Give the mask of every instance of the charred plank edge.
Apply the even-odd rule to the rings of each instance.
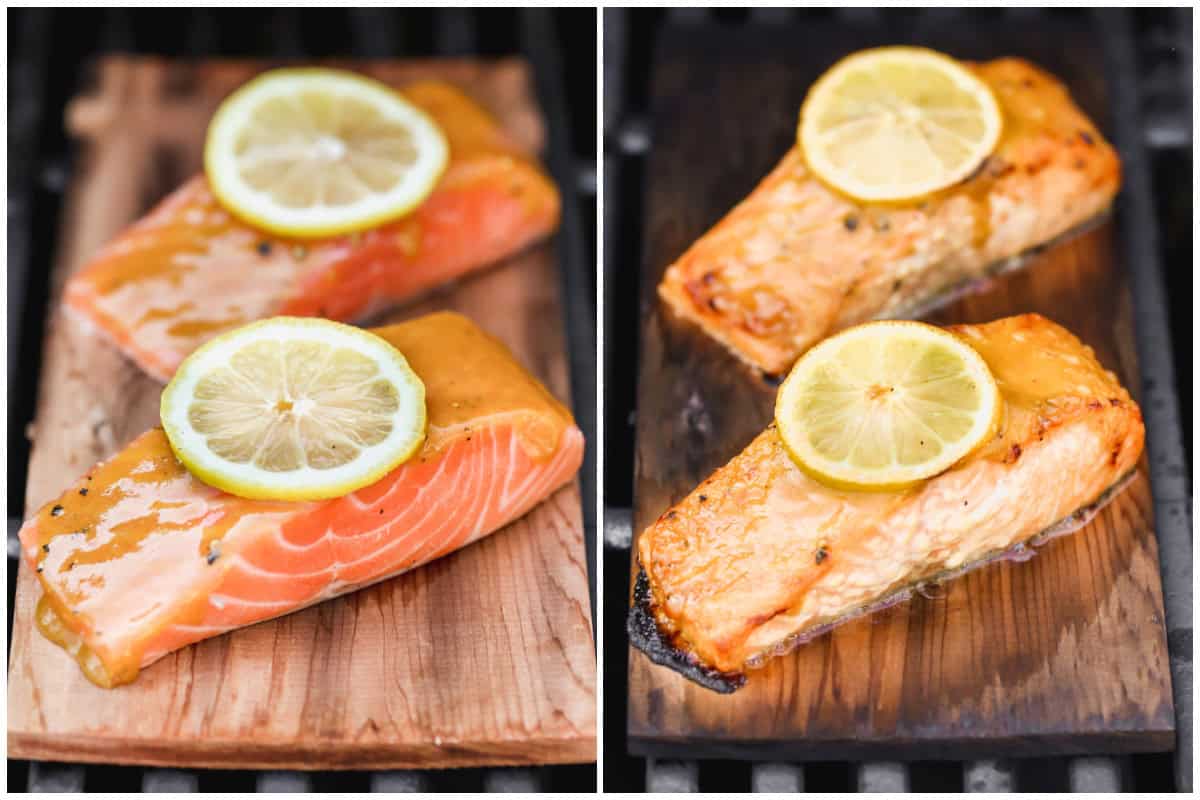
[[[1138,471],[1136,467],[1102,492],[1093,502],[1082,507],[1025,540],[1003,550],[993,551],[966,565],[946,570],[904,585],[884,595],[880,599],[830,621],[788,637],[769,651],[751,658],[750,668],[761,667],[772,658],[785,655],[845,623],[906,601],[925,587],[953,579],[997,561],[1025,561],[1037,554],[1034,549],[1056,538],[1075,532],[1092,520],[1099,511],[1132,483]],[[746,673],[725,673],[705,664],[694,654],[680,648],[657,624],[654,613],[653,599],[645,569],[639,564],[632,605],[628,614],[626,627],[631,643],[655,663],[669,668],[707,689],[723,694],[733,693],[744,686],[747,679]]]
[[[702,664],[696,656],[678,647],[660,629],[654,617],[651,594],[647,574],[640,566],[634,589],[634,598],[627,620],[626,629],[631,643],[655,663],[669,668],[707,689],[723,694],[730,694],[743,686],[746,680],[745,673],[724,673]]]

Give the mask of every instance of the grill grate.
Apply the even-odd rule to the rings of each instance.
[[[595,16],[590,10],[395,10],[373,8],[305,10],[16,10],[10,13],[8,264],[8,363],[9,417],[8,550],[9,648],[19,546],[15,538],[23,508],[29,447],[24,431],[33,420],[52,263],[62,195],[71,171],[73,150],[63,131],[62,109],[78,89],[79,67],[101,54],[117,51],[178,57],[356,58],[523,55],[531,62],[549,136],[546,161],[563,195],[562,229],[555,240],[561,272],[575,414],[583,431],[595,431],[595,268],[592,254],[595,240]],[[35,791],[389,791],[591,791],[596,785],[595,765],[429,771],[329,772],[185,770],[8,761],[9,785]],[[588,448],[581,476],[592,611],[595,620],[595,475],[593,447]]]
[[[845,10],[742,9],[605,10],[605,210],[605,484],[604,556],[605,791],[1011,791],[1167,791],[1191,788],[1191,476],[1185,456],[1178,400],[1190,405],[1190,366],[1183,351],[1172,356],[1171,341],[1189,335],[1191,320],[1189,272],[1185,269],[1163,271],[1162,264],[1191,263],[1191,190],[1178,176],[1191,172],[1191,9],[1091,13],[1026,8],[1006,10]],[[813,762],[802,764],[654,760],[626,754],[626,659],[624,620],[627,605],[631,540],[637,340],[638,271],[629,267],[641,263],[645,156],[653,147],[646,92],[656,31],[664,24],[696,25],[793,24],[804,15],[836,15],[843,24],[912,26],[970,13],[984,25],[1007,14],[1024,24],[1036,24],[1043,14],[1074,14],[1080,25],[1094,25],[1104,48],[1117,128],[1114,137],[1125,158],[1126,184],[1119,207],[1133,283],[1148,435],[1177,715],[1178,754],[944,762]]]

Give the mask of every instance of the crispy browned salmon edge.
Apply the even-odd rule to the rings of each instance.
[[[1035,548],[1057,537],[1076,531],[1089,521],[1131,483],[1137,471],[1136,467],[1104,491],[1094,502],[1082,507],[1026,540],[1004,550],[990,553],[968,564],[905,585],[885,595],[878,600],[831,621],[802,632],[782,644],[770,657],[783,655],[849,621],[903,602],[925,587],[956,578],[994,562],[1008,560],[1025,561],[1037,554]],[[705,664],[694,654],[678,647],[670,636],[661,630],[656,621],[652,595],[647,574],[639,562],[632,603],[627,619],[626,628],[631,644],[650,658],[652,662],[669,668],[707,689],[723,694],[730,694],[744,686],[748,676],[743,672],[722,672]]]

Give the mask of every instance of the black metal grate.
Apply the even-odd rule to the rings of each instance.
[[[1168,791],[1191,788],[1191,526],[1190,419],[1178,412],[1191,404],[1189,349],[1171,344],[1190,340],[1192,193],[1185,176],[1191,173],[1191,9],[1086,12],[1035,9],[988,10],[740,9],[604,10],[605,454],[604,575],[605,791],[1118,791]],[[645,156],[653,147],[647,91],[656,32],[666,23],[698,26],[781,25],[834,14],[847,26],[883,23],[900,30],[935,21],[934,16],[976,15],[981,26],[1005,16],[1032,25],[1045,15],[1072,15],[1078,25],[1093,27],[1104,53],[1113,102],[1114,138],[1125,159],[1125,187],[1118,207],[1134,295],[1146,416],[1177,715],[1177,754],[953,762],[829,762],[752,764],[733,761],[662,761],[626,755],[627,640],[624,629],[629,583],[638,347],[638,267],[641,263]]]
[[[563,217],[555,245],[561,272],[575,414],[580,425],[594,443],[595,419],[595,208],[595,14],[591,9],[554,11],[493,9],[397,10],[378,9],[234,10],[25,9],[9,11],[8,264],[8,583],[10,648],[18,550],[14,541],[23,508],[29,445],[24,432],[33,419],[62,193],[70,177],[74,152],[61,124],[64,105],[77,92],[82,66],[104,52],[124,52],[188,58],[219,57],[318,58],[328,57],[395,58],[462,55],[495,56],[522,55],[531,62],[550,139],[546,159],[563,195]],[[36,791],[564,791],[593,791],[596,781],[595,765],[530,768],[389,772],[265,772],[70,765],[8,760],[9,785]],[[591,444],[580,472],[593,617],[595,613],[595,458]]]

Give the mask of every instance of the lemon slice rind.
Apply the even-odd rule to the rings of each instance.
[[[911,487],[954,466],[993,437],[1004,411],[1002,397],[986,362],[966,341],[945,330],[917,321],[878,321],[850,328],[814,346],[797,362],[777,394],[775,419],[778,433],[791,459],[809,476],[836,489],[891,491]]]
[[[162,394],[160,409],[162,425],[173,451],[188,470],[205,483],[237,496],[255,499],[299,501],[338,498],[377,481],[417,453],[424,442],[426,429],[425,387],[402,354],[382,338],[356,327],[323,319],[278,317],[250,324],[215,337],[186,358]],[[370,360],[378,370],[369,380],[383,380],[395,388],[396,410],[384,424],[392,425],[385,438],[368,446],[359,446],[355,458],[337,466],[317,468],[307,464],[283,471],[270,471],[251,463],[233,461],[213,451],[209,437],[196,430],[190,413],[197,409],[197,386],[208,376],[228,368],[235,355],[255,345],[268,342],[312,344],[331,351],[344,349]],[[257,412],[268,416],[281,397],[275,387],[260,384],[262,407]],[[353,392],[356,386],[321,387]]]
[[[807,165],[818,179],[842,194],[865,202],[905,202],[928,196],[964,180],[973,173],[997,146],[1003,127],[1002,111],[991,88],[966,67],[949,56],[925,48],[897,46],[864,50],[846,57],[827,70],[812,86],[801,108],[798,140]],[[889,89],[888,83],[907,71],[909,77],[924,74],[927,80],[917,82],[931,87],[929,96],[905,97]],[[908,178],[889,178],[903,158]]]
[[[350,72],[323,68],[288,68],[269,71],[244,84],[221,104],[209,125],[204,152],[205,171],[214,195],[229,211],[257,227],[286,237],[321,237],[364,230],[412,211],[430,195],[448,164],[449,146],[443,132],[428,115],[386,85]],[[237,140],[252,126],[262,124],[255,119],[268,102],[279,100],[294,104],[307,92],[329,100],[350,101],[369,107],[384,122],[405,129],[414,158],[402,167],[403,176],[385,191],[369,191],[363,199],[350,203],[316,202],[291,208],[276,201],[269,192],[252,185],[245,179]],[[338,137],[321,137],[318,123],[303,131],[279,130],[277,137],[280,149],[297,146],[291,139],[299,135],[314,158],[309,163],[296,156],[287,164],[307,164],[314,180],[322,180],[320,154],[330,152],[319,143],[332,142],[331,148],[345,145]],[[363,158],[378,159],[380,154],[365,153]]]

